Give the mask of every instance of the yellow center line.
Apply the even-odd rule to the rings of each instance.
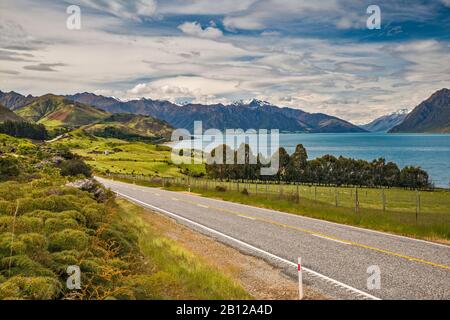
[[[407,260],[424,264],[443,269],[450,270],[450,266],[445,265],[436,263],[422,259],[413,257],[387,250],[378,248],[339,238],[323,234],[322,233],[307,229],[293,226],[281,223],[271,220],[263,218],[252,216],[246,215],[242,213],[235,211],[217,207],[209,206],[210,209],[214,209],[223,212],[247,218],[253,220],[262,222],[274,225],[280,227],[298,231],[326,239],[357,247],[393,256]],[[180,201],[198,206],[202,206],[195,202],[187,200],[180,200]]]

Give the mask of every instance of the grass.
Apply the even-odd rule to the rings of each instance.
[[[299,201],[292,193],[286,191],[294,186],[286,187],[282,194],[278,192],[266,194],[260,192],[256,194],[251,185],[246,187],[249,191],[249,195],[230,189],[228,183],[214,183],[210,181],[206,189],[206,180],[191,184],[191,192],[207,197],[286,212],[329,221],[376,230],[433,241],[448,242],[450,238],[450,214],[446,211],[440,211],[442,203],[435,207],[430,207],[428,212],[419,213],[416,220],[415,211],[397,210],[391,210],[385,211],[368,207],[361,204],[358,212],[349,207],[338,207],[326,202],[312,200],[307,197],[301,197]],[[135,182],[140,185],[156,187],[161,185],[154,182],[149,182],[141,180],[118,179],[125,182]],[[429,195],[436,194],[436,200],[448,201],[449,191],[437,191]],[[186,186],[166,185],[166,189],[176,191],[186,191]],[[221,185],[227,188],[225,192],[216,190],[215,185]],[[411,192],[406,190],[392,190],[399,194]],[[329,188],[323,188],[324,195]],[[373,190],[369,189],[368,196]],[[239,190],[243,190],[243,184]],[[360,191],[363,195],[364,190]],[[274,188],[279,186],[270,186]]]
[[[128,142],[123,140],[99,138],[85,135],[80,131],[76,131],[71,134],[71,137],[55,143],[67,146],[75,153],[83,157],[87,163],[93,167],[99,174],[111,173],[132,174],[149,175],[161,177],[182,177],[185,170],[189,170],[190,172],[200,174],[205,172],[204,166],[188,165],[176,165],[171,162],[171,153],[169,148],[163,146],[140,142]],[[103,154],[104,151],[109,151],[108,155]]]
[[[161,235],[158,230],[143,220],[142,216],[148,214],[145,210],[124,200],[118,199],[117,202],[120,210],[118,211],[122,218],[139,229],[139,244],[142,252],[145,257],[147,268],[152,270],[152,277],[154,285],[153,292],[155,298],[162,299],[206,299],[219,300],[224,299],[228,300],[245,299],[250,299],[251,297],[242,287],[209,265],[200,258],[179,245],[174,241]]]
[[[204,190],[205,180],[192,180],[193,190],[206,196],[216,197],[226,200],[274,209],[336,222],[432,240],[450,239],[450,190],[423,191],[419,192],[397,188],[389,189],[363,188],[357,189],[360,208],[359,214],[355,214],[355,189],[345,187],[299,186],[300,204],[289,200],[297,197],[297,185],[281,185],[282,193],[278,184],[258,185],[253,183],[239,184],[240,192],[245,187],[251,195],[246,196],[237,191],[237,183],[219,183],[227,188],[227,192],[219,192],[213,191],[215,187],[213,180],[208,182],[211,188]],[[206,172],[203,165],[177,166],[171,162],[171,154],[168,148],[150,144],[112,139],[92,138],[76,130],[70,138],[61,142],[86,159],[99,175],[104,175],[108,173],[137,175],[183,179],[187,177],[183,174],[188,168],[191,173],[201,174]],[[101,154],[106,150],[115,152],[108,155]],[[150,186],[161,186],[159,182]],[[416,209],[419,215],[416,222]],[[385,202],[383,211],[383,193]]]

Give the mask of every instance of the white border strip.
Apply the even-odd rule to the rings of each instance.
[[[275,255],[251,245],[247,243],[227,235],[223,233],[188,219],[168,211],[152,205],[146,203],[117,191],[115,193],[136,203],[140,204],[144,206],[168,215],[180,220],[187,222],[193,225],[237,243],[242,246],[243,246],[277,260],[296,268],[298,267],[296,263],[290,261]],[[327,282],[340,287],[348,291],[352,292],[358,296],[362,296],[369,299],[376,300],[382,300],[379,298],[374,296],[355,288],[321,274],[310,269],[303,267],[304,271]]]

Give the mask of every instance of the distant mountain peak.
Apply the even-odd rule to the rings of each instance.
[[[393,113],[393,115],[406,115],[410,112],[409,109],[405,108],[401,108],[403,109],[400,109]]]
[[[403,122],[390,130],[393,133],[450,133],[450,89],[444,88],[435,92],[427,99],[419,104],[414,110],[409,113]]]
[[[256,99],[252,99],[250,103],[249,102],[249,106],[254,107],[260,107],[273,106],[273,104],[269,103],[269,102]]]
[[[275,106],[271,103],[266,101],[255,99],[250,99],[246,100],[239,100],[232,103],[231,106],[243,106],[253,108],[257,108],[269,106]]]

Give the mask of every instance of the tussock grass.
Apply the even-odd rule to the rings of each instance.
[[[223,275],[200,258],[179,245],[174,241],[163,236],[153,227],[142,220],[141,216],[148,213],[144,210],[124,200],[117,200],[119,208],[119,213],[121,217],[139,229],[139,245],[146,260],[146,269],[153,270],[146,285],[144,286],[145,290],[151,290],[154,298],[163,299],[212,299],[216,300],[227,299],[249,299],[250,297],[242,287],[229,278]],[[140,277],[135,279],[138,283],[144,280]]]

